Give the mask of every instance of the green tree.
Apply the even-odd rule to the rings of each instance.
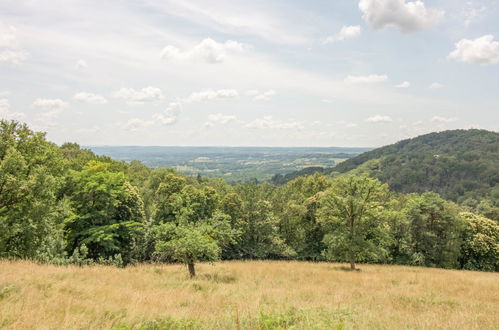
[[[387,185],[381,183],[375,179],[364,177],[345,176],[334,180],[332,187],[323,193],[319,212],[319,222],[322,223],[327,233],[324,238],[324,242],[327,248],[324,253],[329,260],[342,261],[348,261],[352,270],[356,269],[356,261],[379,261],[386,257],[387,251],[385,247],[386,233],[386,227],[381,220],[388,193]]]
[[[463,243],[461,247],[461,257],[460,259],[462,268],[472,270],[499,271],[499,226],[497,222],[487,218],[467,212],[459,214],[464,221],[465,226],[463,232]]]
[[[84,244],[88,249],[88,255],[95,260],[99,258],[110,258],[117,254],[121,254],[125,262],[130,262],[132,247],[142,229],[144,218],[144,208],[143,203],[136,189],[126,181],[123,172],[111,172],[109,163],[92,161],[80,171],[71,171],[68,184],[68,194],[75,212],[74,216],[66,220],[68,247],[70,253]]]
[[[213,230],[207,225],[197,225],[193,224],[187,225],[177,225],[170,223],[166,223],[156,227],[158,240],[155,247],[155,253],[158,260],[175,261],[187,264],[190,277],[192,278],[196,276],[195,263],[202,261],[215,261],[220,259],[221,249],[216,239],[209,234]]]
[[[242,212],[241,217],[237,223],[236,228],[241,234],[234,249],[234,253],[240,258],[262,259],[269,258],[288,258],[296,254],[284,241],[279,232],[279,218],[273,213],[271,200],[273,192],[273,187],[269,184],[259,185],[255,182],[237,186],[237,192],[242,200],[241,208]]]
[[[36,258],[38,250],[42,249],[56,234],[60,227],[62,210],[57,194],[62,182],[61,178],[63,173],[62,158],[58,148],[55,144],[46,141],[44,133],[33,132],[24,124],[12,121],[11,122],[0,120],[0,257],[29,258]]]
[[[460,247],[460,233],[462,229],[462,222],[458,215],[458,208],[455,204],[445,201],[437,193],[425,193],[419,196],[415,195],[407,201],[405,213],[410,224],[411,238],[413,253],[413,264],[423,265],[433,267],[438,267],[453,268],[457,267]]]

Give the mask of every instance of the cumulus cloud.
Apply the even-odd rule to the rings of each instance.
[[[271,99],[276,93],[274,90],[270,90],[263,92],[258,91],[260,90],[248,90],[246,93],[246,95],[251,96],[253,100],[258,101],[267,101]]]
[[[18,45],[18,40],[16,35],[16,31],[15,27],[11,26],[7,26],[2,24],[0,24],[0,47],[12,48],[16,48]]]
[[[449,117],[435,116],[431,118],[431,122],[443,123],[447,123],[456,121],[459,119],[455,117]]]
[[[20,64],[26,60],[28,56],[28,53],[24,51],[4,50],[5,51],[0,51],[0,62],[9,62],[15,64]]]
[[[18,49],[19,44],[16,33],[16,29],[12,26],[7,26],[0,23],[0,62],[4,62],[16,64],[20,64],[27,59],[28,53],[22,50]]]
[[[346,77],[344,81],[347,83],[352,84],[365,84],[376,83],[380,83],[384,82],[388,80],[388,76],[386,75],[378,75],[358,76],[354,76],[350,75]]]
[[[229,40],[224,43],[220,43],[210,38],[206,38],[200,42],[200,43],[189,50],[183,51],[176,47],[171,45],[166,46],[161,53],[161,58],[168,61],[201,60],[210,64],[221,63],[231,54],[235,53],[239,53],[249,48],[246,44],[231,40]]]
[[[125,130],[129,130],[128,131],[134,132],[142,128],[145,128],[150,126],[154,124],[154,122],[149,120],[144,120],[137,118],[133,118],[129,120],[121,127]]]
[[[483,65],[494,64],[499,63],[499,42],[495,41],[493,35],[487,35],[471,40],[467,39],[463,39],[455,44],[455,50],[449,54],[448,58],[461,62],[468,63],[475,63]]]
[[[359,26],[343,26],[339,32],[331,36],[326,37],[323,41],[324,44],[333,43],[339,41],[343,41],[347,39],[351,39],[360,36],[361,32],[361,27]]]
[[[303,129],[304,127],[302,123],[296,121],[292,121],[286,122],[274,120],[272,116],[264,116],[263,118],[259,118],[244,125],[248,128],[259,129]]]
[[[177,122],[179,113],[180,113],[182,104],[180,101],[169,102],[168,106],[164,112],[153,115],[153,119],[159,123],[163,125],[171,125]]]
[[[77,61],[75,67],[76,65],[76,69],[81,70],[86,69],[88,66],[87,62],[84,60],[81,59]]]
[[[445,86],[437,82],[433,82],[429,87],[431,89],[440,89],[444,87]]]
[[[10,104],[8,100],[9,99],[0,99],[0,119],[11,120],[15,120],[19,121],[23,120],[27,117],[24,113],[18,112],[14,112],[10,111]]]
[[[394,86],[396,88],[409,88],[411,85],[411,83],[407,81],[405,81],[401,83]]]
[[[237,91],[233,89],[224,89],[216,90],[209,89],[198,92],[194,92],[183,101],[187,103],[194,102],[198,102],[215,100],[220,99],[229,99],[238,97],[239,95]]]
[[[444,11],[439,9],[434,9],[426,8],[424,2],[420,0],[407,2],[406,0],[360,0],[359,4],[359,8],[363,13],[363,18],[369,25],[375,29],[381,29],[387,26],[392,26],[404,33],[409,33],[421,30],[430,26],[441,20],[444,15]]]
[[[80,92],[76,94],[75,94],[73,98],[78,101],[91,104],[106,104],[108,100],[104,97],[100,95],[84,92]]]
[[[393,119],[389,116],[380,115],[376,115],[366,119],[367,122],[374,123],[386,123],[393,122]]]
[[[226,124],[233,121],[236,121],[237,119],[235,116],[231,115],[225,115],[221,113],[216,113],[218,114],[211,114],[208,116],[208,120],[211,122],[215,123]]]
[[[64,108],[66,108],[68,104],[60,99],[48,99],[38,98],[32,103],[32,107],[34,107],[43,110],[40,114],[41,117],[50,118],[57,116],[58,114],[62,112]]]
[[[140,90],[136,90],[132,88],[123,88],[117,91],[113,95],[113,97],[125,100],[128,104],[141,104],[160,101],[164,98],[162,91],[158,88],[149,86],[141,89]]]
[[[183,98],[179,98],[175,101],[169,103],[165,111],[153,115],[153,119],[157,122],[163,125],[171,125],[177,122],[179,114],[180,114],[182,107],[186,104],[209,101],[227,99],[237,98],[239,94],[236,90],[232,89],[222,89],[218,90],[209,89],[198,92],[191,93],[188,97]]]
[[[208,121],[204,123],[204,127],[212,127],[216,125],[216,124],[220,124],[225,125],[229,123],[238,121],[235,115],[225,115],[221,113],[215,113],[217,114],[212,114],[208,115]]]

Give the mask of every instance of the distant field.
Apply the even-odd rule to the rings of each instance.
[[[396,266],[361,265],[362,272],[345,271],[341,264],[321,263],[258,261],[244,262],[227,262],[198,265],[199,277],[188,281],[186,268],[179,265],[142,265],[123,269],[101,266],[82,268],[39,265],[28,262],[16,262],[0,261],[0,328],[13,329],[288,329],[499,329],[499,274]]]
[[[261,181],[268,180],[275,174],[285,174],[311,166],[331,167],[345,160],[353,157],[363,152],[371,150],[371,148],[341,148],[337,147],[323,148],[312,147],[308,148],[302,147],[289,148],[255,147],[176,147],[102,146],[87,147],[99,155],[105,155],[117,160],[131,161],[138,160],[151,167],[162,167],[175,168],[178,172],[188,175],[195,175],[199,174],[210,177],[222,177],[231,182],[240,182],[255,178]]]

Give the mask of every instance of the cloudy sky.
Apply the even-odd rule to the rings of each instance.
[[[0,118],[26,121],[32,128],[48,132],[48,138],[58,143],[73,141],[83,145],[215,145],[250,146],[378,146],[431,131],[474,127],[499,131],[499,2],[495,0],[433,0],[419,1],[397,0],[249,0],[0,0]]]

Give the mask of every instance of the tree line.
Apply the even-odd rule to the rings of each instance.
[[[387,185],[374,178],[348,174],[331,177],[321,174],[299,177],[281,186],[253,181],[243,184],[229,185],[222,179],[184,176],[165,168],[151,169],[136,161],[127,163],[96,155],[71,142],[58,146],[46,140],[44,133],[31,131],[25,124],[12,121],[0,121],[0,258],[30,259],[45,263],[82,265],[94,263],[111,264],[119,266],[140,262],[178,262],[187,264],[190,276],[195,276],[195,262],[238,259],[274,259],[348,262],[353,270],[357,263],[399,264],[490,271],[499,271],[499,223],[472,209],[443,199],[437,193],[403,194],[390,191]]]

